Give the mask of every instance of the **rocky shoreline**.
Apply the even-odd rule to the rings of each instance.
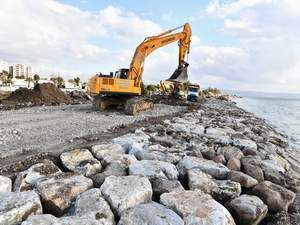
[[[61,154],[55,164],[49,160],[33,165],[28,169],[17,174],[14,180],[0,175],[0,224],[7,225],[21,224],[26,225],[64,225],[68,224],[135,225],[143,224],[156,225],[229,225],[240,224],[254,225],[258,224],[277,225],[300,224],[300,155],[290,148],[287,137],[279,133],[265,121],[237,107],[233,102],[217,99],[209,99],[198,108],[181,116],[168,119],[161,123],[138,129],[133,133],[129,133],[113,139],[111,142],[95,145],[88,149],[75,149]]]

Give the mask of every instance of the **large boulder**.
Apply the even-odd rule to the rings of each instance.
[[[153,193],[154,198],[158,199],[158,201],[161,194],[170,192],[175,191],[183,191],[184,189],[180,182],[177,180],[172,180],[161,178],[155,178],[157,179],[152,179],[151,181]]]
[[[161,161],[145,160],[141,160],[143,161],[138,161],[129,166],[129,174],[132,175],[144,176],[150,178],[148,179],[159,178],[164,178],[172,180],[174,180],[178,178],[178,172],[176,168],[173,164],[166,162]]]
[[[43,215],[39,215],[31,216],[25,221],[20,225],[107,225],[104,223],[102,223],[96,220],[95,220],[88,218],[82,218],[74,216],[65,217],[57,218],[54,216],[50,214],[41,214]]]
[[[60,216],[64,214],[66,210],[70,207],[72,201],[81,193],[89,189],[94,185],[91,179],[87,178],[82,175],[76,175],[68,173],[64,173],[44,179],[38,180],[36,187],[41,197],[45,211],[51,213],[51,214]]]
[[[194,168],[189,170],[188,171],[188,185],[190,190],[193,190],[198,189],[204,192],[204,193],[211,194],[218,191],[218,186],[216,182],[214,180],[209,174],[202,172],[202,170],[198,168]]]
[[[258,184],[258,181],[250,176],[241,172],[237,171],[231,171],[228,178],[229,179],[236,182],[240,183],[242,187],[249,188],[251,188]]]
[[[152,198],[152,190],[150,181],[146,177],[130,176],[125,176],[119,177],[111,176],[106,178],[100,189],[104,197],[109,203],[115,213],[121,215],[122,211],[135,206],[139,204],[149,202]]]
[[[244,152],[249,152],[251,151],[256,152],[257,150],[257,146],[256,142],[253,141],[249,139],[245,136],[240,134],[236,134],[232,136],[233,141],[233,145],[239,148]]]
[[[264,204],[262,200],[255,196],[247,195],[241,195],[241,196],[231,201],[229,205],[232,211],[232,215],[233,215],[237,223],[243,225],[256,225],[260,223],[263,220],[267,213],[268,209],[267,205]]]
[[[99,160],[101,160],[107,156],[119,154],[124,154],[126,153],[124,148],[120,145],[118,144],[110,143],[108,144],[104,144],[96,145],[92,146],[91,150],[94,156]]]
[[[228,175],[230,170],[225,166],[221,164],[214,162],[215,161],[189,156],[185,156],[182,160],[181,159],[177,165],[178,172],[183,179],[186,175],[188,170],[192,169],[193,168],[199,168],[199,169],[217,179],[226,179]]]
[[[287,211],[289,206],[294,200],[296,195],[291,191],[281,186],[275,184],[269,181],[265,181],[260,183],[253,188],[253,193],[263,200],[263,201],[268,207],[271,212],[274,212]]]
[[[121,218],[118,224],[119,225],[140,225],[144,224],[151,225],[184,225],[183,221],[176,213],[162,205],[155,202],[149,202],[151,203],[142,204],[138,205],[133,208],[126,210],[122,213]]]
[[[241,185],[237,182],[236,182],[229,180],[217,180],[216,182],[218,186],[218,189],[212,194],[217,201],[225,204],[226,203],[239,196],[240,196],[241,192]]]
[[[3,192],[10,192],[12,189],[12,182],[10,178],[3,176],[0,175],[0,193]]]
[[[62,173],[62,172],[53,162],[48,160],[45,160],[42,162],[34,165],[25,171],[23,171],[18,174],[14,183],[14,188],[13,186],[14,191],[23,191],[32,190],[38,180],[44,178]]]
[[[74,214],[78,217],[85,218],[98,221],[99,224],[108,225],[114,225],[115,221],[113,213],[110,208],[109,204],[106,202],[101,193],[100,189],[91,189],[79,195],[76,200],[74,206]]]
[[[101,162],[103,165],[105,167],[112,163],[117,163],[121,165],[125,168],[128,168],[129,166],[137,161],[136,157],[134,155],[124,154],[114,154],[116,155],[111,155],[104,157],[102,161]]]
[[[29,192],[0,192],[0,224],[7,225],[16,225],[20,223],[28,217],[28,216],[38,214],[42,214],[43,211],[41,203],[40,198],[36,192],[32,191],[27,191]]]
[[[241,169],[241,163],[240,159],[236,158],[233,158],[229,159],[227,163],[227,167],[231,170],[240,171]]]
[[[243,153],[242,152],[239,148],[232,146],[226,146],[218,148],[217,153],[220,154],[224,155],[225,159],[228,161],[233,158],[240,159],[243,157]]]
[[[243,157],[241,160],[242,168],[242,172],[243,172],[248,175],[252,177],[258,181],[261,182],[264,180],[264,176],[263,171],[261,168],[262,161],[261,160],[259,157],[247,156],[248,157]]]
[[[98,160],[94,158],[90,151],[86,149],[76,149],[71,151],[62,153],[60,156],[60,158],[64,166],[69,170],[86,176],[90,176],[100,172],[102,168],[101,164]]]
[[[112,163],[108,165],[107,165],[102,173],[95,174],[95,175],[91,177],[94,183],[95,188],[96,187],[100,187],[103,183],[106,178],[106,177],[113,176],[125,176],[127,175],[126,170],[121,164],[117,163]]]
[[[192,191],[185,191],[166,193],[162,194],[161,197],[160,202],[169,208],[173,210],[183,218],[185,225],[194,225],[198,224],[205,225],[235,225],[234,221],[227,209],[213,199],[210,195],[206,194],[199,190]]]

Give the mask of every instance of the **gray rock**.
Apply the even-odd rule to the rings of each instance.
[[[257,146],[256,142],[255,142],[240,134],[236,134],[232,136],[233,141],[233,145],[241,149],[242,150],[251,150],[256,152],[257,150]]]
[[[198,189],[204,192],[205,193],[210,194],[218,191],[218,186],[212,177],[212,176],[201,171],[202,170],[198,168],[195,168],[188,170],[188,185],[190,190],[193,190]]]
[[[0,192],[0,224],[7,225],[16,225],[20,223],[28,217],[28,216],[37,214],[41,214],[43,211],[40,199],[37,193],[33,191],[30,191],[26,192]]]
[[[255,196],[247,195],[241,195],[241,196],[235,199],[230,202],[229,206],[232,210],[233,213],[232,213],[237,223],[243,225],[256,225],[260,223],[263,220],[267,213],[268,209],[267,205],[264,204],[262,200]]]
[[[239,148],[232,146],[223,146],[225,147],[218,148],[217,153],[220,154],[224,155],[225,159],[228,161],[233,158],[240,159],[243,157],[243,153],[242,152]]]
[[[99,160],[101,160],[107,156],[119,154],[124,154],[126,153],[124,148],[121,145],[117,144],[110,143],[108,144],[104,144],[96,145],[92,146],[91,150],[94,156]]]
[[[253,188],[253,193],[263,200],[263,201],[268,207],[271,212],[274,212],[287,211],[289,206],[294,200],[296,195],[291,191],[285,188],[275,184],[269,181],[265,181],[260,183]]]
[[[258,181],[250,176],[241,172],[237,171],[231,171],[228,178],[229,179],[236,182],[240,183],[242,187],[249,188],[251,188],[258,184]]]
[[[150,179],[157,178],[164,178],[174,180],[178,178],[178,172],[176,168],[173,164],[166,162],[161,161],[145,160],[141,160],[143,161],[138,161],[129,166],[129,174],[132,175],[146,176]]]
[[[126,210],[122,213],[121,218],[118,224],[119,225],[140,225],[144,224],[151,225],[184,225],[183,221],[176,213],[162,205],[155,202],[149,202],[151,203],[142,204],[138,205],[133,208]]]
[[[205,159],[188,156],[185,156],[177,165],[177,169],[181,177],[184,178],[186,175],[188,170],[194,168],[198,168],[202,170],[204,172],[212,176],[217,179],[226,179],[229,173],[229,169],[225,166],[221,164],[215,163],[214,161]]]
[[[95,188],[96,189],[91,189],[87,191],[80,194],[77,198],[74,206],[75,210],[74,214],[78,217],[83,218],[94,220],[103,225],[114,225],[115,221],[113,213],[111,210],[109,205],[102,196],[101,192],[100,190]]]
[[[44,215],[39,215],[31,216],[25,221],[20,225],[104,225],[106,224],[96,221],[98,220],[93,220],[89,218],[82,218],[73,216],[67,217],[56,218],[55,216],[48,214],[42,214]]]
[[[106,156],[101,162],[103,165],[105,167],[112,163],[117,163],[121,165],[125,168],[128,168],[129,166],[137,161],[136,157],[134,155],[124,154],[118,154],[114,155]]]
[[[152,186],[153,194],[156,199],[160,199],[159,198],[161,194],[170,192],[175,191],[183,191],[184,189],[180,182],[177,180],[171,180],[162,178],[158,178],[156,179],[152,179],[151,182]]]
[[[122,211],[135,206],[139,204],[149,202],[152,198],[152,191],[151,184],[148,179],[149,178],[144,177],[132,176],[127,176],[119,177],[111,176],[106,178],[100,189],[104,197],[109,203],[115,213],[121,215]]]
[[[218,190],[212,194],[215,199],[217,199],[217,201],[222,203],[226,203],[241,195],[241,185],[237,182],[232,181],[228,180],[218,180],[214,182],[216,182],[218,186]]]
[[[101,173],[95,174],[95,175],[91,177],[94,183],[95,188],[96,187],[100,187],[103,183],[106,178],[110,176],[125,176],[127,175],[126,171],[124,167],[118,163],[111,163],[105,167],[105,170]]]
[[[241,159],[242,167],[242,171],[246,174],[252,177],[258,181],[260,182],[264,180],[264,176],[263,172],[261,168],[261,163],[262,163],[260,158],[258,157],[252,157],[246,156],[248,157],[244,157]]]
[[[38,180],[36,187],[41,197],[43,204],[45,210],[50,213],[54,215],[60,216],[64,214],[66,210],[70,207],[72,201],[81,193],[91,188],[93,184],[92,180],[81,175],[77,175],[66,173],[43,179]]]
[[[102,166],[100,162],[94,158],[90,151],[86,149],[76,149],[71,151],[62,153],[60,156],[60,158],[64,166],[69,170],[86,176],[90,176],[100,172],[102,168]]]
[[[185,225],[193,225],[197,224],[206,225],[236,225],[232,217],[225,207],[224,207],[213,199],[210,195],[206,194],[199,190],[195,190],[193,191],[186,191],[166,193],[162,194],[161,197],[160,202],[169,208],[173,210],[183,218]]]
[[[62,172],[53,162],[48,160],[45,160],[41,163],[35,164],[25,171],[21,172],[18,174],[14,183],[14,188],[13,186],[14,191],[23,191],[32,190],[38,180],[44,178],[62,173]]]
[[[0,175],[0,192],[11,192],[12,188],[12,182],[10,178],[3,176]]]

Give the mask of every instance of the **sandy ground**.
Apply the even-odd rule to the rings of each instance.
[[[147,118],[168,115],[184,110],[186,107],[164,105],[160,104],[155,105],[154,110],[141,113],[137,116],[132,116],[126,115],[121,111],[99,112],[93,110],[91,105],[86,104],[82,105],[62,106],[50,106],[26,108],[16,110],[0,111],[0,158],[12,156],[16,154],[30,152],[41,152],[62,151],[76,146],[75,142],[82,137],[92,135],[90,136],[105,133],[109,129],[122,125],[126,125],[138,122]]]

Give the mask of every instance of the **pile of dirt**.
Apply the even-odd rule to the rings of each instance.
[[[181,98],[177,98],[173,96],[168,96],[160,94],[156,94],[151,96],[152,101],[156,104],[163,104],[175,106],[188,106],[192,104],[185,99]]]
[[[42,84],[38,84],[33,88],[35,89],[20,88],[13,92],[12,92],[10,96],[1,102],[3,104],[17,104],[38,105],[53,105],[66,104],[70,104],[74,103],[74,101],[70,96],[66,94],[58,88],[53,84],[49,83],[46,83]]]

